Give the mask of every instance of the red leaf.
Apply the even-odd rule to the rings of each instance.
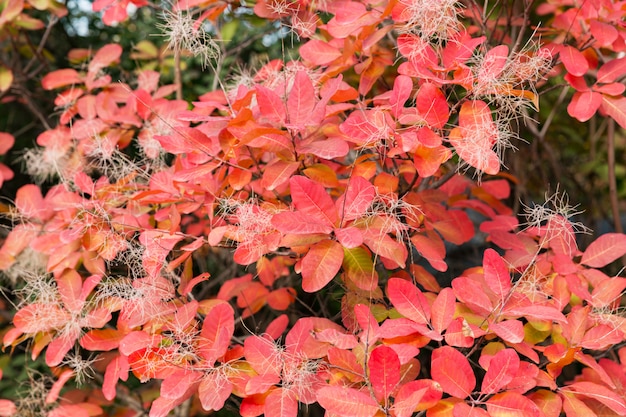
[[[512,287],[510,275],[507,267],[501,256],[494,250],[489,248],[484,253],[483,262],[484,274],[484,278],[487,285],[495,294],[500,299],[500,303],[504,303],[504,302]]]
[[[416,411],[426,410],[434,406],[442,397],[442,390],[440,385],[435,381],[427,379],[414,380],[402,385],[395,396],[393,409],[396,413],[396,417],[409,417]]]
[[[428,388],[422,388],[418,390],[401,390],[402,395],[399,393],[394,399],[394,403],[392,409],[395,417],[408,417],[412,416],[415,410],[422,399],[428,390]],[[416,380],[411,382],[417,382]]]
[[[602,103],[600,109],[604,111],[608,115],[614,119],[622,128],[626,129],[626,97],[622,96],[616,97],[609,96],[602,94]]]
[[[305,216],[309,216],[323,223],[333,226],[336,226],[339,220],[338,214],[332,199],[323,187],[319,184],[303,176],[295,176],[290,179],[290,186],[292,201],[295,207]]]
[[[602,95],[593,91],[586,91],[582,92],[575,92],[567,108],[568,114],[573,117],[582,122],[585,122],[591,118],[596,112],[602,103]]]
[[[364,392],[352,388],[337,386],[327,386],[317,390],[317,400],[322,407],[330,414],[345,417],[373,417],[379,409],[378,403],[369,395]]]
[[[591,19],[590,24],[590,29],[593,36],[597,41],[597,47],[608,47],[618,38],[619,34],[617,29],[614,24],[612,24],[601,22],[595,19]]]
[[[567,71],[573,75],[578,76],[583,76],[589,69],[589,65],[586,59],[582,53],[577,49],[571,46],[566,45],[561,48],[560,54],[560,58],[564,65]]]
[[[307,73],[303,71],[299,71],[296,75],[293,86],[289,94],[287,101],[288,124],[297,128],[301,129],[312,123],[311,117],[315,106],[315,91],[312,83]]]
[[[342,56],[341,51],[328,43],[317,39],[311,39],[300,47],[299,51],[301,56],[304,60],[308,61],[314,65],[320,66],[324,66],[329,64]]]
[[[518,370],[520,363],[519,355],[512,349],[503,349],[495,354],[489,363],[489,367],[482,383],[482,388],[481,390],[483,394],[494,394],[501,390],[506,385],[513,380]]]
[[[494,395],[486,403],[488,412],[491,417],[538,417],[542,415],[541,411],[531,400],[520,394],[510,391]]]
[[[259,85],[256,89],[257,102],[262,115],[274,123],[280,125],[284,124],[286,120],[286,113],[285,104],[278,94],[271,90],[263,86]]]
[[[316,340],[315,334],[325,329],[333,329],[341,332],[346,330],[335,323],[325,318],[310,317],[300,318],[288,333],[285,339],[285,344],[288,352],[304,356],[310,359],[315,359],[320,358],[326,355],[330,346],[328,343]]]
[[[200,342],[198,348],[199,353],[212,365],[216,360],[225,354],[230,344],[234,329],[234,311],[228,302],[220,302],[210,310],[205,318],[202,330],[200,334]]]
[[[445,257],[445,247],[443,242],[439,236],[435,233],[425,235],[423,234],[416,234],[411,237],[411,241],[420,255],[426,259],[434,269],[441,272],[445,272],[447,270],[448,266],[444,259]]]
[[[355,318],[362,331],[360,334],[361,341],[365,341],[369,345],[373,345],[378,340],[380,327],[368,306],[361,304],[357,304],[354,308]]]
[[[382,345],[377,347],[371,352],[369,362],[368,360],[369,374],[372,387],[378,401],[387,402],[389,397],[400,381],[400,361],[395,351],[390,347]]]
[[[122,332],[115,329],[92,329],[80,339],[80,344],[84,349],[92,351],[109,351],[118,347],[120,342],[125,336]]]
[[[443,391],[457,398],[464,399],[470,395],[476,384],[476,380],[470,364],[466,357],[457,350],[449,346],[444,346],[434,350],[432,354],[431,370],[432,378],[441,385]]]
[[[597,83],[612,83],[614,82],[626,74],[626,57],[616,59],[612,59],[598,69],[597,78]]]
[[[102,390],[104,397],[111,402],[116,396],[116,384],[119,379],[126,381],[128,377],[129,368],[128,357],[121,355],[117,355],[107,366],[105,372]]]
[[[305,292],[314,292],[318,291],[328,284],[334,277],[338,273],[343,261],[344,253],[342,246],[338,243],[332,240],[324,240],[310,247],[309,251],[302,260],[302,287]]]
[[[444,332],[453,320],[456,304],[456,298],[452,289],[448,287],[440,291],[432,305],[431,312],[431,320],[434,330],[441,334]]]
[[[411,94],[413,87],[413,81],[409,76],[400,75],[395,78],[393,88],[391,93],[390,102],[392,113],[396,118],[399,117],[406,101],[407,101]]]
[[[424,118],[429,127],[439,129],[443,128],[449,119],[449,111],[448,102],[445,96],[437,86],[431,83],[425,83],[420,88],[416,96],[416,106],[420,115]]]
[[[388,280],[387,294],[389,299],[398,312],[407,318],[419,324],[428,325],[430,321],[431,313],[430,306],[426,298],[418,288],[410,282],[406,280],[398,278],[392,278]]]
[[[619,415],[626,415],[626,404],[622,398],[614,391],[602,385],[592,382],[587,382],[584,381],[580,382],[576,382],[562,389],[564,391],[574,392],[575,393],[598,401],[605,405]]]
[[[626,235],[618,233],[608,233],[601,236],[589,245],[582,255],[581,264],[596,268],[600,268],[609,264],[625,254],[626,254]]]

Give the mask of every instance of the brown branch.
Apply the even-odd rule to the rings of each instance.
[[[618,202],[615,167],[615,122],[613,119],[609,119],[607,132],[608,140],[608,174],[610,198],[611,208],[615,230],[617,233],[623,233],[623,230],[620,217]]]

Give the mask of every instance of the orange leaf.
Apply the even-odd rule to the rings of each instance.
[[[488,412],[491,417],[538,417],[542,415],[541,411],[536,404],[523,395],[513,392],[508,391],[493,396],[486,403]]]
[[[302,260],[302,287],[305,292],[316,292],[328,284],[334,277],[338,273],[343,261],[344,253],[342,246],[338,243],[332,240],[324,240],[311,247],[309,251]]]

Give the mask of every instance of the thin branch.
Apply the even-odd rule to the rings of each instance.
[[[623,233],[623,230],[620,217],[618,202],[615,167],[615,122],[613,119],[609,119],[607,132],[608,140],[608,174],[611,208],[615,230],[617,233]]]

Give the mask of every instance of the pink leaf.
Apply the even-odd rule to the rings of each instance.
[[[91,61],[89,65],[89,72],[94,74],[98,73],[102,69],[110,65],[115,62],[118,62],[123,50],[121,46],[117,44],[107,44],[98,50],[94,57]]]
[[[522,322],[518,320],[507,320],[502,322],[494,323],[490,323],[489,329],[495,333],[501,338],[506,341],[510,343],[521,343],[524,338],[524,331]]]
[[[625,254],[626,254],[626,235],[617,233],[608,233],[601,236],[589,245],[582,255],[581,264],[596,268],[600,268],[609,264]]]
[[[605,405],[619,415],[626,415],[626,404],[622,398],[615,391],[597,383],[583,381],[574,383],[562,389],[564,390],[575,393],[598,401]]]
[[[362,232],[358,229],[354,227],[344,227],[346,228],[336,229],[335,228],[334,233],[338,241],[344,248],[351,249],[357,248],[363,244],[363,237]]]
[[[318,219],[311,217],[304,217],[300,212],[284,211],[275,214],[272,218],[271,222],[274,227],[279,231],[286,234],[315,234],[317,233],[328,234],[332,232],[333,228],[325,222],[321,223]]]
[[[519,368],[520,362],[518,354],[512,349],[503,349],[495,354],[489,363],[489,367],[482,383],[482,393],[487,394],[494,394],[501,390],[507,384],[512,381]]]
[[[329,64],[343,55],[340,50],[326,42],[315,39],[311,39],[300,47],[299,51],[302,58],[317,66],[324,66]]]
[[[330,225],[336,225],[339,219],[334,203],[324,188],[319,184],[303,176],[295,176],[290,179],[290,187],[293,204],[303,215],[312,217],[322,223]]]
[[[0,155],[1,155],[7,154],[8,150],[12,148],[15,142],[14,136],[8,133],[2,132],[0,132]]]
[[[432,378],[441,385],[442,390],[454,397],[464,399],[470,395],[476,384],[474,373],[466,357],[457,350],[449,346],[444,346],[434,350],[432,354],[431,370]]]
[[[427,325],[430,321],[431,311],[430,306],[426,298],[418,288],[410,282],[399,278],[391,278],[388,282],[387,294],[391,302],[398,312],[404,316],[417,323]]]
[[[363,216],[363,215],[370,206],[376,195],[376,188],[367,180],[360,176],[352,176],[348,184],[346,192],[335,202],[336,210],[340,215],[341,220],[344,222],[356,219]]]
[[[512,287],[510,275],[507,267],[501,256],[494,250],[489,248],[485,251],[483,259],[484,278],[487,285],[495,294],[500,299],[500,303],[504,302]]]
[[[264,413],[265,417],[296,417],[298,414],[298,401],[293,390],[281,388],[272,390],[265,400]]]
[[[161,396],[167,399],[174,400],[178,399],[184,396],[191,386],[197,383],[202,378],[203,374],[196,371],[190,371],[186,369],[182,369],[177,371],[163,380],[161,384],[160,393]]]
[[[253,335],[246,338],[244,345],[244,352],[246,360],[255,371],[261,375],[267,374],[280,376],[282,369],[282,363],[283,359],[281,355],[281,351],[276,347],[272,341],[260,336]]]
[[[317,390],[317,400],[321,406],[325,409],[327,413],[343,417],[373,417],[379,409],[378,403],[369,395],[364,392],[351,388],[339,386],[327,386]]]
[[[297,128],[302,128],[312,123],[311,118],[315,105],[315,91],[311,80],[305,71],[299,71],[296,75],[293,86],[289,94],[287,101],[288,124]]]
[[[226,353],[234,331],[234,311],[229,303],[221,302],[216,305],[207,313],[200,336],[200,342],[198,348],[201,355],[211,364]]]
[[[59,395],[61,390],[67,381],[74,375],[74,370],[68,369],[61,374],[58,379],[53,385],[47,395],[45,400],[46,404],[51,404],[57,401]]]
[[[203,409],[207,411],[215,410],[216,411],[221,410],[232,391],[232,384],[222,372],[210,372],[205,374],[199,386],[198,393]]]

